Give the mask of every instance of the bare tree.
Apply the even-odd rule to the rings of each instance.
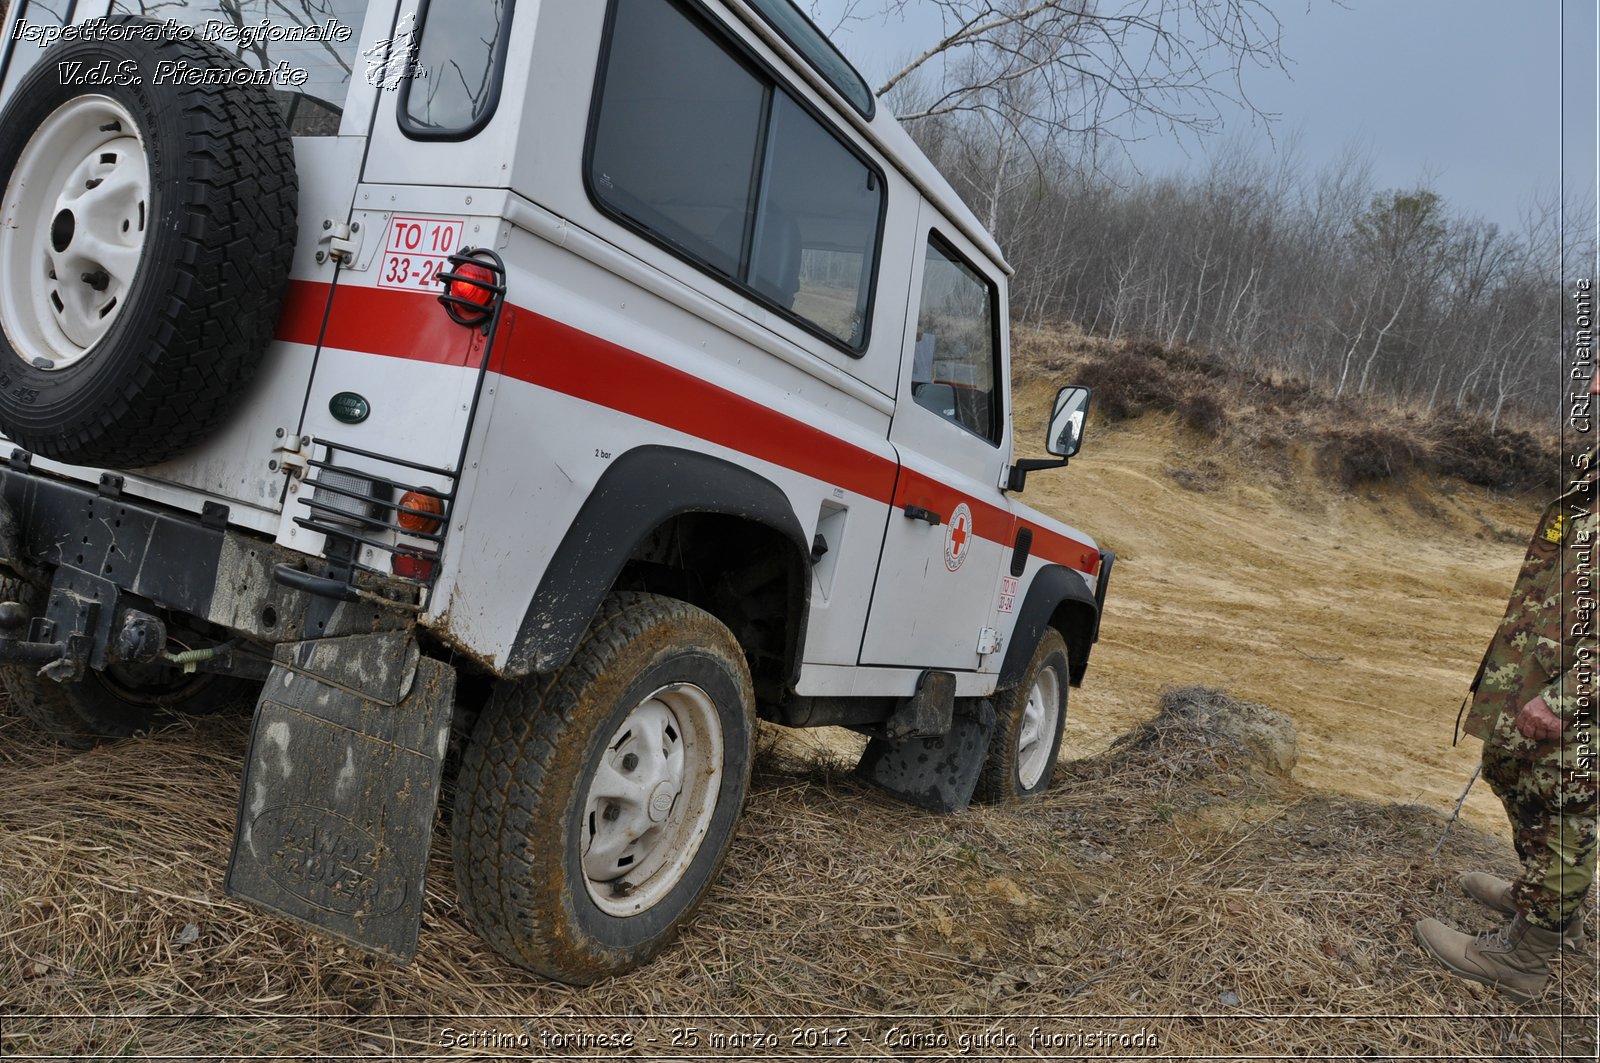
[[[910,123],[950,115],[984,115],[992,122],[1011,127],[1035,147],[1068,133],[1135,137],[1180,129],[1209,133],[1222,127],[1222,103],[1237,102],[1256,113],[1242,80],[1248,67],[1283,67],[1279,22],[1265,0],[917,0],[938,7],[943,17],[943,35],[887,78],[877,92],[886,96],[908,82],[921,82],[926,91],[915,105],[899,107],[901,120]],[[902,14],[911,0],[882,0],[884,17]],[[844,17],[861,20],[862,0],[852,0]],[[1031,103],[1025,111],[1013,105],[1019,98]]]

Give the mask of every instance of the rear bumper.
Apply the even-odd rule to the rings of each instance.
[[[375,592],[356,602],[340,602],[280,583],[272,577],[275,566],[320,574],[321,559],[282,548],[268,540],[227,527],[228,508],[209,501],[201,514],[176,511],[121,492],[122,478],[107,473],[97,487],[48,475],[32,468],[27,452],[16,451],[0,462],[0,561],[23,574],[82,595],[91,588],[101,618],[97,631],[79,631],[94,638],[89,665],[103,666],[111,615],[124,600],[143,609],[154,605],[223,627],[231,634],[271,644],[359,631],[394,630],[411,625],[418,587],[408,582],[363,576],[361,583]]]

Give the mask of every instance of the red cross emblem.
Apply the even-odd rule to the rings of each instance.
[[[947,569],[952,572],[958,570],[964,561],[972,537],[973,519],[967,504],[963,503],[957,506],[949,521],[945,547],[945,561]]]

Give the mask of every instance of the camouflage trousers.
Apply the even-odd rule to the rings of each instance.
[[[1532,759],[1512,754],[1492,744],[1484,745],[1483,774],[1502,803],[1512,824],[1514,845],[1523,869],[1513,884],[1513,896],[1517,909],[1530,923],[1551,930],[1563,928],[1579,910],[1595,876],[1597,832],[1596,825],[1597,798],[1600,794],[1595,773],[1562,766],[1547,759]]]

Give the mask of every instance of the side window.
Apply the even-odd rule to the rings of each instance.
[[[936,234],[930,234],[926,253],[911,376],[913,401],[993,443],[999,443],[1000,413],[996,288]]]
[[[658,0],[621,0],[611,41],[598,120],[592,134],[590,182],[598,198],[658,238],[732,279],[744,275],[746,235],[754,208],[756,162],[769,91],[759,79],[669,5]]]
[[[277,71],[273,85],[293,136],[336,136],[352,76],[359,62],[360,34],[368,0],[119,0],[112,4],[111,14],[131,14],[159,20],[172,20],[195,28],[195,39],[206,40],[224,49],[253,69]],[[296,78],[304,71],[305,79],[296,85],[287,79]]]
[[[847,345],[858,350],[864,343],[882,193],[877,177],[786,94],[774,98],[764,174],[768,175],[760,204],[751,280],[752,285]]]
[[[401,83],[399,114],[401,130],[415,139],[464,139],[483,127],[491,118],[499,100],[513,0],[425,0],[418,18],[415,61],[410,69],[395,71]]]
[[[870,167],[748,56],[685,8],[660,0],[615,0],[591,133],[588,173],[589,190],[601,207],[670,250],[766,302],[814,332],[857,354],[866,346],[883,202],[882,181]]]

